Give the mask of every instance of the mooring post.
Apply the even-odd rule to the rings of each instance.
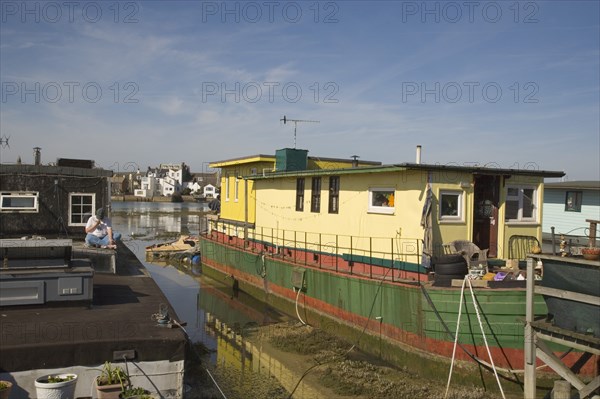
[[[552,394],[552,398],[555,399],[570,399],[571,397],[571,386],[570,382],[563,380],[556,380],[553,387]]]
[[[534,332],[531,324],[534,318],[534,290],[535,282],[534,259],[528,257],[527,262],[526,297],[526,323],[524,333],[524,341],[525,363],[524,368],[525,372],[524,377],[524,399],[534,399],[536,396],[536,349]]]

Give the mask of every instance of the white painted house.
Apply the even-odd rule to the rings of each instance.
[[[206,198],[215,198],[216,196],[216,188],[215,186],[211,184],[207,184],[203,189],[203,196]]]
[[[136,197],[150,198],[157,194],[156,189],[157,184],[156,183],[156,179],[152,176],[145,176],[140,179],[140,189],[136,189],[134,193]]]
[[[198,194],[202,189],[202,185],[195,181],[191,182],[187,182],[185,188],[189,188],[192,195],[193,194]]]
[[[183,164],[161,164],[161,167],[153,170],[149,169],[146,176],[142,177],[140,189],[135,190],[135,196],[148,198],[159,195],[166,196],[170,196],[181,191],[183,187]],[[168,169],[164,167],[168,165]]]

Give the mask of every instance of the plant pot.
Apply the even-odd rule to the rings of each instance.
[[[69,373],[67,374],[49,375],[45,375],[36,379],[35,383],[37,398],[40,399],[73,399],[74,397],[77,380],[77,375]],[[59,382],[49,382],[49,377],[56,377],[64,379],[70,377],[73,379]]]
[[[96,385],[97,397],[99,399],[119,399],[119,396],[122,391],[122,387],[121,384],[114,384],[110,385]]]
[[[10,395],[10,393],[12,389],[12,383],[8,381],[0,381],[4,386],[4,388],[0,388],[0,399],[8,399]]]
[[[582,248],[581,250],[582,256],[583,254],[584,259],[591,260],[596,260],[600,259],[600,248],[594,247],[589,247],[587,248]]]

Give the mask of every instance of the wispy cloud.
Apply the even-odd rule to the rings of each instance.
[[[298,124],[297,144],[314,155],[347,157],[356,153],[365,159],[394,163],[414,160],[414,146],[422,144],[427,162],[495,162],[503,166],[532,161],[546,169],[566,169],[571,177],[599,178],[597,148],[600,105],[598,68],[600,53],[598,6],[596,2],[544,2],[533,25],[516,22],[508,7],[501,22],[493,24],[478,15],[474,22],[449,23],[443,19],[423,22],[419,14],[404,22],[400,2],[339,2],[335,23],[324,24],[324,2],[315,23],[314,8],[304,7],[303,18],[295,24],[277,14],[273,20],[223,22],[220,15],[204,20],[200,2],[140,2],[135,24],[115,23],[111,15],[95,24],[80,19],[74,23],[22,23],[18,17],[0,25],[0,75],[3,85],[0,125],[3,134],[11,135],[11,148],[2,150],[2,161],[14,162],[19,154],[26,160],[33,146],[41,146],[47,162],[59,157],[91,158],[105,166],[133,161],[144,167],[166,161],[184,161],[199,170],[206,162],[254,153],[273,153],[276,148],[293,146],[293,126],[280,123],[281,116],[321,121],[317,124]],[[58,101],[53,101],[53,83],[64,91]],[[92,98],[96,89],[102,90],[101,98]],[[496,87],[502,91],[500,98],[493,98]],[[407,95],[407,83],[417,92]],[[452,90],[463,90],[458,100]],[[539,101],[529,103],[524,100],[532,96]]]

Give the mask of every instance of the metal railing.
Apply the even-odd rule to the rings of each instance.
[[[424,280],[425,269],[420,266],[422,243],[421,239],[397,237],[373,237],[307,232],[259,226],[253,228],[221,220],[208,220],[209,231],[219,233],[213,235],[213,239],[228,245],[269,254],[297,264],[335,271],[341,273],[354,274],[372,278],[385,278],[393,281],[410,280]]]

